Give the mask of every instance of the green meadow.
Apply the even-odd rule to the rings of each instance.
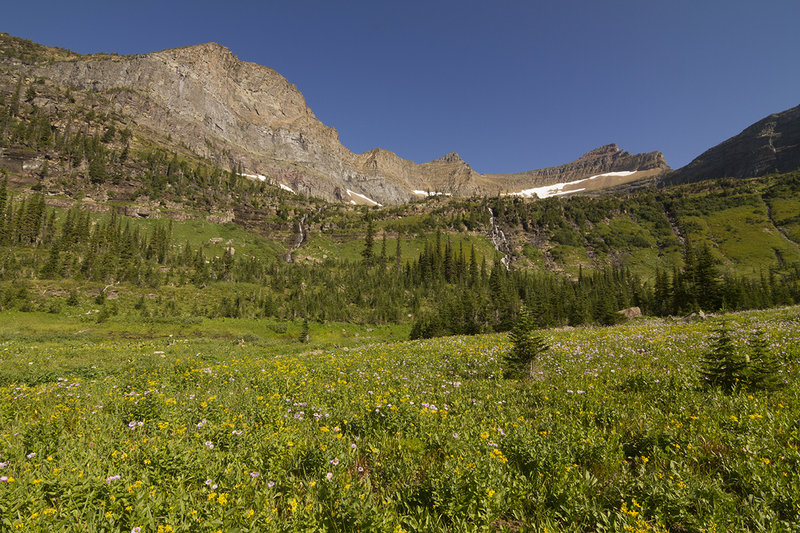
[[[698,373],[701,358],[711,349],[716,318],[697,322],[648,319],[611,327],[566,328],[540,331],[551,348],[536,359],[533,379],[518,381],[503,377],[502,357],[510,347],[505,334],[409,341],[404,327],[311,323],[309,343],[298,342],[301,323],[243,319],[160,318],[148,320],[120,314],[99,323],[83,314],[3,311],[0,320],[0,529],[6,531],[166,532],[261,531],[796,531],[800,526],[800,439],[797,364],[800,354],[800,308],[729,314],[733,346],[744,354],[752,331],[763,329],[771,354],[778,360],[781,388],[773,392],[736,390],[730,394],[703,387]]]

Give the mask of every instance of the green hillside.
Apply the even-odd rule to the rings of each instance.
[[[537,200],[507,197],[452,198],[437,196],[394,207],[365,207],[331,203],[281,189],[279,175],[261,181],[244,176],[242,164],[209,145],[205,156],[140,126],[105,94],[59,86],[48,80],[22,76],[12,62],[33,64],[71,57],[71,53],[4,36],[0,71],[0,305],[4,309],[66,313],[68,309],[94,302],[98,321],[113,321],[129,314],[145,317],[244,317],[282,321],[334,321],[361,324],[402,324],[418,336],[507,330],[523,305],[537,310],[539,326],[615,323],[618,310],[637,305],[647,315],[684,314],[697,310],[742,309],[798,303],[800,172],[743,180],[716,180],[675,187]]]

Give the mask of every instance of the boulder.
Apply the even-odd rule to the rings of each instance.
[[[640,307],[630,307],[617,312],[622,315],[627,319],[631,320],[629,319],[639,318],[643,316]]]

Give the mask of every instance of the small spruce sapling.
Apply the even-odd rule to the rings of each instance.
[[[512,344],[512,349],[504,356],[504,372],[510,377],[519,379],[532,377],[534,360],[543,352],[550,348],[542,337],[534,332],[536,319],[529,309],[522,307],[516,322],[509,334],[509,339]]]
[[[747,370],[747,378],[748,386],[754,390],[774,390],[780,388],[783,384],[780,379],[779,372],[779,362],[770,351],[763,329],[757,328],[751,335],[748,341],[748,345],[750,350],[749,359],[749,364]]]
[[[712,347],[710,351],[704,355],[700,362],[700,376],[708,387],[719,387],[726,393],[732,392],[745,384],[745,376],[747,368],[747,362],[742,356],[738,354],[733,342],[727,322],[723,319],[713,331]]]

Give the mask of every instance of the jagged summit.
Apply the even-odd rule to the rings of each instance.
[[[622,151],[621,150],[616,143],[612,143],[605,145],[601,146],[590,151],[580,157],[576,161],[592,160],[601,157],[612,156]]]
[[[466,163],[460,156],[457,152],[451,152],[433,161],[435,162],[458,163]]]

